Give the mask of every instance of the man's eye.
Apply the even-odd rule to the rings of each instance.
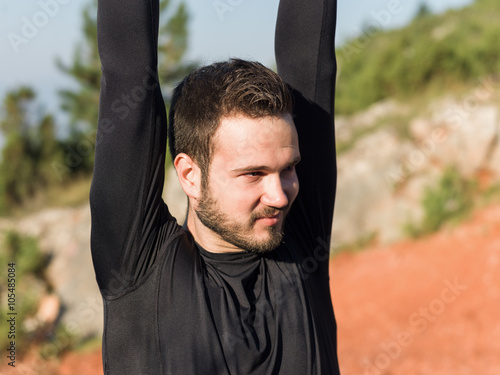
[[[256,177],[261,176],[261,172],[248,172],[246,175],[250,177]]]

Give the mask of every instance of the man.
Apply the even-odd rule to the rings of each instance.
[[[170,116],[169,143],[178,177],[190,203],[185,227],[179,226],[162,201],[166,132],[165,108],[156,76],[157,54],[158,0],[100,0],[98,14],[99,47],[103,72],[97,146],[91,194],[92,224],[92,257],[105,308],[103,356],[105,374],[338,374],[335,321],[330,298],[328,271],[329,237],[332,220],[336,177],[333,120],[333,98],[335,75],[334,38],[336,7],[335,0],[281,0],[276,31],[276,51],[279,76],[259,64],[236,59],[195,70],[175,89]]]

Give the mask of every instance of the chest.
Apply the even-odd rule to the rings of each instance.
[[[256,262],[235,269],[208,263],[204,264],[200,273],[192,275],[193,279],[178,288],[167,286],[160,301],[160,339],[169,359],[165,365],[176,372],[175,358],[183,358],[183,373],[272,374],[278,373],[297,374],[311,373],[315,349],[314,328],[310,313],[308,298],[300,272],[291,265],[262,259]],[[163,309],[161,303],[162,299],[166,302]],[[185,365],[194,367],[187,371]],[[203,364],[200,368],[194,363]]]

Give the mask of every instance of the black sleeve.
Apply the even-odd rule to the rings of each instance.
[[[334,124],[334,99],[336,68],[335,52],[336,0],[281,0],[278,13],[275,46],[278,73],[292,88],[294,96],[294,120],[299,136],[299,144],[302,160],[296,168],[300,185],[300,191],[287,220],[287,225],[292,233],[300,233],[300,237],[307,237],[310,246],[302,246],[311,249],[310,240],[319,245],[330,242],[330,237],[334,206],[336,182],[336,170]]]
[[[157,48],[159,7],[158,0],[98,0],[98,42],[102,68],[101,90],[94,170],[90,196],[92,218],[91,237],[92,256],[97,279],[103,295],[117,295],[135,284],[149,271],[157,256],[157,244],[161,231],[163,237],[176,228],[176,222],[170,215],[161,198],[164,176],[164,163],[166,144],[166,113],[157,77]]]

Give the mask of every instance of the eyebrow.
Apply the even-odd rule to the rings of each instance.
[[[268,166],[264,165],[253,165],[255,166],[250,166],[239,168],[234,169],[230,172],[242,173],[241,172],[262,171],[269,171],[272,169]],[[293,166],[299,163],[302,157],[298,156],[291,161],[291,162],[287,164],[286,168]]]

